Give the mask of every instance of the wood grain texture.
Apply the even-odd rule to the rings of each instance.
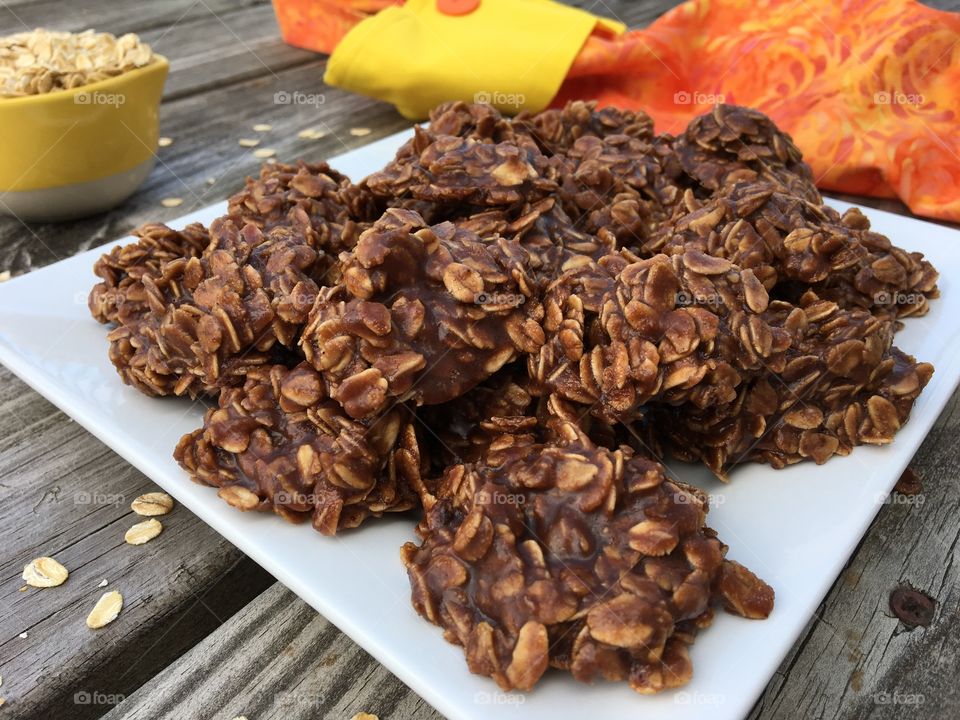
[[[15,717],[93,718],[109,708],[73,703],[77,693],[127,694],[196,643],[272,583],[272,578],[181,505],[162,518],[164,533],[146,545],[135,547],[124,543],[124,531],[141,519],[128,507],[136,496],[159,488],[80,427],[4,370],[0,368],[0,544],[0,676],[4,677],[0,692]],[[66,584],[55,588],[27,588],[21,578],[23,566],[38,556],[52,556],[70,570]],[[85,619],[102,592],[114,589],[124,595],[124,609],[116,621],[98,632],[86,628]],[[109,587],[97,587],[104,578]]]
[[[893,493],[805,631],[778,670],[751,716],[751,720],[789,720],[793,718],[868,718],[888,720],[907,718],[957,718],[960,705],[960,691],[955,680],[960,674],[960,556],[957,549],[960,538],[960,489],[957,484],[960,462],[955,443],[960,427],[960,395],[954,395],[911,463],[924,484],[921,494],[911,497]],[[938,604],[930,627],[910,630],[889,610],[889,593],[901,586],[912,586],[934,598]]]
[[[123,544],[123,531],[136,520],[127,508],[130,499],[153,486],[148,480],[4,370],[0,369],[0,562],[0,695],[8,699],[0,717],[35,718],[184,718],[347,718],[362,710],[387,718],[434,719],[440,715],[294,595],[271,579],[183,507],[164,519],[165,534],[140,549]],[[227,197],[260,162],[236,143],[261,122],[273,125],[260,147],[275,147],[279,159],[321,160],[408,126],[390,106],[324,86],[325,58],[282,45],[266,0],[0,0],[0,35],[39,25],[75,30],[91,27],[117,32],[138,31],[172,61],[161,114],[161,133],[174,139],[143,188],[122,207],[98,217],[70,224],[28,226],[0,217],[0,271],[24,272],[120,237],[143,221],[171,219]],[[854,557],[755,707],[752,718],[955,718],[958,703],[957,543],[960,526],[956,438],[959,399],[955,396],[915,459],[924,480],[923,502],[894,502],[883,508]],[[938,599],[933,625],[908,632],[886,609],[890,590],[908,582]],[[19,593],[22,565],[39,554],[53,554],[71,569],[71,579],[60,588]],[[636,26],[646,24],[673,5],[672,1],[581,0],[572,3]],[[124,594],[128,604],[117,622],[98,632],[88,631],[82,620],[103,589],[95,587],[103,577]],[[126,694],[119,706],[74,703],[75,693]],[[276,92],[323,95],[317,105],[282,105],[274,102]],[[311,126],[329,132],[321,141],[300,140],[296,133]],[[905,212],[899,203],[852,198],[866,205]],[[165,210],[159,201],[172,196],[186,200],[179,208]],[[928,3],[944,9],[960,9],[960,0]],[[348,129],[369,126],[371,135],[356,139]],[[85,493],[100,493],[99,502],[79,503]]]
[[[244,80],[273,74],[293,66],[318,62],[317,54],[291,47],[278,41],[279,31],[271,4],[241,5],[223,12],[210,13],[181,21],[176,27],[162,26],[140,33],[142,38],[157,52],[169,57],[172,71],[164,89],[164,99],[168,101],[187,95],[201,93],[213,88],[230,86]]]
[[[106,720],[179,720],[185,718],[228,720],[242,715],[254,720],[315,720],[321,718],[346,720],[361,711],[376,714],[382,720],[438,720],[442,717],[348,638],[282,585],[276,584],[204,641],[107,714]]]
[[[125,0],[3,0],[0,4],[0,36],[39,27],[76,32],[92,28],[117,34],[132,32],[141,33],[155,28],[174,29],[195,19],[228,12],[240,8],[257,5],[269,5],[269,0],[164,0],[160,2],[136,2]]]

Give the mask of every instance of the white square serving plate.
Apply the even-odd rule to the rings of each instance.
[[[461,649],[444,642],[440,630],[420,618],[410,606],[408,580],[399,558],[399,547],[414,537],[410,517],[377,520],[333,539],[320,536],[307,525],[291,526],[272,514],[243,514],[226,505],[212,489],[192,483],[172,459],[172,451],[180,436],[202,425],[202,405],[181,399],[150,399],[122,384],[107,357],[106,329],[89,317],[85,299],[95,279],[90,268],[104,248],[94,249],[0,285],[0,361],[179,500],[355,640],[442,713],[455,720],[479,720],[491,715],[536,720],[594,717],[642,717],[646,720],[731,719],[745,716],[833,583],[883,502],[950,397],[960,378],[960,295],[951,280],[960,276],[960,231],[888,213],[870,211],[874,227],[905,248],[924,252],[940,271],[942,294],[926,317],[907,320],[895,343],[903,350],[935,365],[936,372],[892,446],[882,448],[864,447],[820,467],[808,462],[777,472],[763,465],[736,469],[730,485],[721,485],[700,468],[671,462],[678,476],[718,495],[707,521],[730,547],[728,556],[750,567],[776,589],[776,607],[770,619],[755,622],[719,613],[714,625],[700,634],[692,649],[694,678],[686,688],[654,696],[638,696],[623,683],[581,684],[558,672],[551,673],[529,694],[502,694],[491,680],[468,673]],[[403,132],[331,160],[333,166],[356,179],[384,165],[409,134]],[[223,202],[179,219],[175,228],[193,221],[208,222],[224,212]]]

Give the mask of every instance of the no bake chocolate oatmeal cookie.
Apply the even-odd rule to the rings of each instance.
[[[550,667],[583,680],[623,680],[641,694],[679,687],[693,674],[688,648],[719,607],[747,618],[766,618],[774,608],[774,589],[734,560],[708,523],[706,494],[671,477],[663,455],[703,464],[724,481],[739,463],[825,462],[862,444],[891,443],[934,370],[893,346],[900,322],[926,312],[937,293],[937,271],[920,255],[897,248],[854,209],[841,215],[824,203],[795,145],[769,119],[751,109],[722,105],[694,120],[681,136],[657,135],[646,114],[581,103],[509,119],[487,105],[441,105],[381,171],[354,183],[325,164],[270,164],[229,201],[227,214],[206,227],[143,226],[134,242],[99,259],[89,308],[96,320],[110,325],[109,354],[122,380],[148,395],[201,395],[211,404],[202,427],[180,440],[174,456],[189,474],[241,510],[268,510],[329,535],[395,511],[419,513],[418,541],[402,548],[416,610],[464,650],[468,667],[508,689],[530,690]]]

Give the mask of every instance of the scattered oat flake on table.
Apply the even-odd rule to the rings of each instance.
[[[371,128],[360,127],[355,128],[351,128],[349,132],[352,135],[356,137],[361,137],[369,135],[371,132]]]
[[[98,585],[99,589],[107,586],[108,585],[108,581],[107,579],[103,579]]]
[[[28,590],[28,586],[24,585],[25,586],[20,587],[18,591],[21,592],[25,592]]]
[[[209,185],[213,185],[216,183],[216,179],[211,177],[212,178],[207,178],[206,183]]]
[[[55,587],[63,584],[69,576],[68,570],[61,564],[52,558],[48,557],[38,557],[23,567],[22,578],[29,586],[41,588]]]
[[[257,132],[268,132],[272,129],[272,125],[264,123],[260,123],[253,126],[253,130]]]
[[[173,144],[173,139],[168,137],[160,137],[158,141],[158,146],[162,148],[167,147]]]
[[[328,133],[325,131],[316,130],[315,128],[308,128],[303,130],[298,133],[298,137],[305,139],[320,139],[326,137]]]
[[[123,597],[118,591],[112,591],[102,595],[88,616],[86,622],[87,626],[92,629],[102,628],[117,618],[123,606]]]
[[[238,142],[241,147],[250,148],[256,147],[261,142],[257,139],[251,139],[246,138],[238,140]]]
[[[161,201],[162,206],[169,208],[179,207],[183,202],[183,198],[166,198]]]
[[[174,506],[174,499],[169,495],[162,492],[150,492],[142,495],[136,498],[131,504],[131,509],[138,515],[149,517],[164,515],[170,512]]]
[[[4,282],[10,279],[11,277],[11,271],[8,270],[4,270],[6,271],[0,272],[0,282]]]
[[[354,715],[350,720],[379,720],[378,716],[376,715],[364,712],[361,712]]]
[[[272,157],[276,154],[276,150],[269,148],[262,149],[254,150],[254,156],[258,158],[268,158]]]
[[[146,521],[135,524],[126,532],[124,538],[127,543],[133,545],[142,545],[158,536],[162,532],[163,526],[157,519],[151,519]]]
[[[19,636],[20,639],[26,639],[28,636],[28,634],[24,632],[25,633],[20,633]]]

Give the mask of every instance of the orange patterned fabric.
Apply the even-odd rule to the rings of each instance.
[[[605,104],[644,109],[652,115],[660,132],[677,132],[693,117],[720,101],[752,106],[764,111],[795,139],[823,189],[883,197],[899,197],[917,214],[960,222],[960,15],[931,9],[913,0],[690,0],[662,16],[652,26],[617,37],[597,33],[584,44],[553,104],[558,105],[575,98],[596,99]],[[327,18],[336,31],[345,32],[347,8],[357,20],[386,2],[274,0],[278,6],[338,7]]]
[[[330,54],[347,32],[363,19],[391,5],[402,5],[404,0],[273,0],[274,9],[283,39],[287,43],[301,48]]]
[[[960,222],[960,15],[931,9],[911,0],[692,0],[665,14],[650,27],[615,39],[590,38],[572,67],[554,104],[573,98],[596,98],[608,104],[644,109],[652,115],[659,131],[676,132],[716,101],[753,106],[768,114],[780,127],[790,133],[812,167],[820,188],[856,194],[901,198],[915,213]]]

